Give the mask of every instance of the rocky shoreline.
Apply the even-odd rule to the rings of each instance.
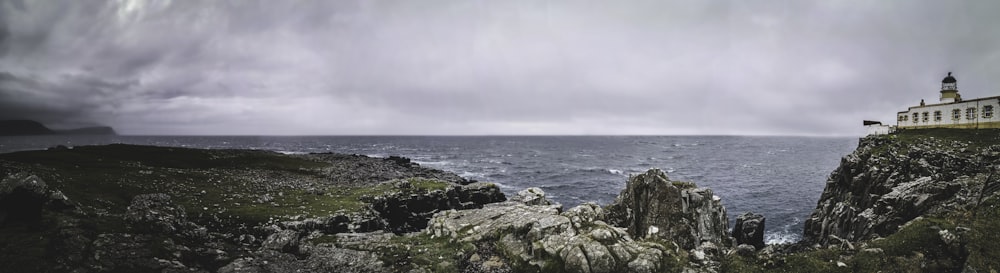
[[[528,188],[507,199],[494,184],[468,181],[451,173],[425,168],[400,157],[379,158],[336,154],[285,155],[266,151],[193,149],[124,145],[90,146],[0,154],[0,267],[18,272],[876,272],[992,272],[1000,269],[1000,235],[993,231],[1000,222],[1000,174],[1000,132],[938,131],[930,130],[864,138],[832,173],[816,209],[806,223],[803,241],[790,245],[764,245],[765,214],[742,213],[730,227],[722,198],[689,182],[673,181],[656,168],[631,177],[614,202],[605,206],[589,203],[567,209],[547,199],[542,189]]]

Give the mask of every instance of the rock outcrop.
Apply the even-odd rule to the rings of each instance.
[[[65,195],[60,191],[54,189],[50,189],[45,182],[36,176],[22,173],[12,175],[0,180],[0,227],[9,222],[19,222],[31,224],[40,221],[42,214],[42,210],[46,208],[61,209],[72,207],[73,205]]]
[[[721,199],[706,188],[696,188],[690,183],[670,181],[664,172],[653,168],[645,173],[630,177],[625,188],[608,208],[608,222],[617,226],[625,227],[633,238],[651,239],[652,238],[675,242],[685,249],[692,249],[706,242],[719,246],[731,246],[731,238],[727,235],[728,227],[728,220],[725,207],[721,206]]]
[[[688,266],[710,270],[719,265],[714,261],[731,242],[727,232],[727,218],[718,198],[707,189],[695,188],[692,184],[669,181],[662,171],[655,169],[631,178],[615,203],[605,208],[589,202],[562,212],[560,205],[547,200],[542,189],[532,188],[524,190],[507,202],[487,205],[482,209],[441,212],[434,216],[426,232],[435,236],[441,236],[464,242],[494,242],[515,268],[521,271],[590,272],[649,272],[678,271]],[[690,252],[690,264],[683,263],[687,257],[682,254]]]
[[[544,198],[544,192],[536,188],[520,192],[522,196],[511,199],[527,201],[527,203],[516,201],[488,205],[482,209],[441,212],[434,217],[426,232],[435,236],[442,236],[465,242],[495,242],[505,256],[519,271],[590,272],[657,272],[666,266],[665,259],[676,252],[673,248],[658,243],[634,241],[623,229],[611,226],[603,221],[603,208],[591,203],[579,206],[564,212],[560,212],[561,205],[545,205],[551,202]]]
[[[387,231],[398,233],[419,231],[427,227],[428,222],[434,214],[440,211],[452,209],[469,209],[482,208],[485,204],[506,201],[505,197],[498,187],[487,183],[475,183],[467,185],[450,187],[440,190],[417,192],[406,190],[375,198],[371,201],[372,207],[381,217],[387,221],[386,226]],[[396,182],[396,188],[413,189],[411,182],[404,180]]]
[[[737,216],[732,233],[736,245],[740,245],[744,244],[752,246],[757,250],[762,249],[765,245],[764,241],[765,219],[763,215],[747,212],[738,216]]]
[[[815,210],[805,223],[804,237],[806,241],[824,245],[843,240],[854,242],[887,236],[894,233],[904,224],[920,216],[934,215],[974,206],[982,192],[984,183],[992,166],[1000,164],[1000,145],[987,145],[983,147],[971,147],[970,142],[953,140],[945,138],[904,136],[891,135],[868,137],[860,140],[857,150],[843,158],[839,167],[831,174]]]

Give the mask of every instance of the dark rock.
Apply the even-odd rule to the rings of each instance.
[[[751,245],[745,244],[740,244],[736,246],[735,251],[736,254],[745,257],[753,257],[755,253],[756,249],[756,247]]]
[[[150,235],[140,235],[120,233],[100,234],[93,242],[94,252],[88,263],[91,270],[102,272],[148,272],[160,270],[182,264],[166,255],[162,255],[158,253],[169,253],[178,250],[176,245],[170,240],[158,240]]]
[[[48,190],[46,183],[36,176],[24,174],[16,174],[7,177],[0,181],[0,225],[13,222],[36,223],[40,221],[43,209],[50,199],[51,194]]]
[[[912,137],[906,142],[892,136],[872,136],[861,139],[856,150],[842,159],[840,166],[831,173],[815,210],[805,222],[804,241],[825,246],[832,243],[841,246],[843,242],[831,242],[834,237],[849,242],[855,242],[888,236],[894,233],[904,224],[920,216],[946,213],[957,210],[968,209],[973,206],[988,175],[986,166],[1000,164],[1000,158],[991,155],[995,145],[982,148],[980,153],[967,149],[967,142],[931,137]]]
[[[323,175],[330,181],[335,182],[339,185],[368,186],[383,182],[401,179],[418,178],[435,180],[458,184],[467,184],[467,180],[453,173],[435,169],[425,168],[411,162],[402,164],[410,159],[400,158],[391,160],[380,158],[374,158],[361,155],[326,154],[309,154],[302,157],[323,161],[329,163],[330,167],[324,169]]]
[[[389,161],[401,166],[409,167],[414,166],[418,166],[417,164],[412,162],[411,159],[405,157],[399,156],[390,156],[386,158],[383,160]]]
[[[762,249],[765,245],[764,241],[765,219],[763,215],[746,212],[736,218],[735,224],[732,231],[732,235],[737,245],[746,244],[750,245],[758,249]]]
[[[371,203],[373,208],[387,223],[388,231],[397,233],[414,232],[426,228],[429,220],[436,212],[453,209],[466,209],[481,208],[486,204],[504,201],[506,198],[494,184],[479,183],[462,186],[451,187],[444,190],[422,191],[406,191],[376,198]],[[409,181],[400,181],[401,185],[396,186],[407,188]]]
[[[613,204],[609,205],[607,219],[613,225],[627,228],[629,234],[636,238],[658,238],[674,242],[686,249],[693,249],[705,241],[724,246],[732,244],[728,232],[728,221],[725,208],[721,204],[720,198],[714,195],[710,189],[700,188],[678,188],[661,170],[652,169],[644,173],[630,177],[626,185]]]
[[[194,224],[190,223],[183,208],[173,203],[170,196],[166,194],[159,193],[157,194],[144,194],[135,196],[128,207],[125,216],[125,220],[133,230],[143,233],[165,233],[172,234],[177,233],[182,230],[187,230],[195,228]]]

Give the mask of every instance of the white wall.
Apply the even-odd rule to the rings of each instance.
[[[897,114],[897,124],[899,128],[908,128],[930,126],[941,126],[971,124],[991,122],[1000,122],[1000,97],[987,98],[972,100],[967,100],[959,103],[939,104],[935,104],[924,106],[918,106],[910,107],[908,111]],[[993,108],[993,116],[989,118],[983,118],[983,108],[990,104]],[[973,119],[967,119],[966,113],[966,109],[972,107],[977,108]],[[952,119],[952,109],[959,109],[961,115],[957,121]],[[940,121],[935,120],[934,115],[934,111],[941,111],[942,117]],[[914,122],[913,116],[914,112],[920,114],[916,122]],[[926,122],[923,119],[923,112],[928,112],[928,118]],[[904,115],[908,118],[900,121],[899,117]]]
[[[888,125],[866,125],[865,127],[866,131],[866,135],[885,135],[890,133],[892,128]]]

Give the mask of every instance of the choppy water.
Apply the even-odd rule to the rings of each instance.
[[[273,150],[290,153],[331,152],[362,154],[374,156],[402,155],[411,158],[422,165],[454,172],[466,178],[498,183],[508,196],[521,189],[534,186],[542,188],[552,199],[570,207],[590,200],[604,205],[612,202],[623,187],[629,174],[639,173],[651,168],[661,168],[673,180],[690,181],[713,189],[722,199],[729,212],[731,227],[735,216],[745,211],[763,213],[767,218],[766,240],[770,243],[794,242],[800,239],[804,220],[815,206],[828,175],[838,164],[841,157],[851,152],[857,146],[857,138],[705,136],[484,136],[480,137],[320,136],[298,137],[152,136],[38,136],[32,137],[0,137],[0,152],[45,148],[60,144],[69,146],[95,144],[122,143],[205,148],[243,148]]]

